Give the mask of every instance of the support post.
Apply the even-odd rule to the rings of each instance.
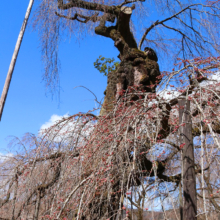
[[[1,97],[0,102],[0,122],[1,120],[1,119],[4,107],[8,92],[12,76],[17,59],[17,58],[22,41],[27,24],[30,14],[34,1],[35,0],[30,0],[25,16],[22,26],[20,30],[16,44],[14,51],[9,68],[5,82]]]
[[[179,127],[180,135],[180,146],[182,147],[183,171],[182,175],[183,183],[183,200],[184,198],[183,207],[183,215],[181,219],[188,220],[195,220],[197,219],[196,214],[197,216],[197,207],[196,184],[195,167],[194,160],[194,152],[192,132],[192,121],[190,113],[190,101],[185,98],[186,97],[182,97],[178,99],[179,105],[179,121],[180,129]]]
[[[180,220],[183,220],[183,205],[182,190],[182,184],[180,180],[179,187],[179,206],[180,216]]]

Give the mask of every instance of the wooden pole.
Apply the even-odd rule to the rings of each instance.
[[[183,161],[183,200],[184,198],[183,207],[183,214],[182,219],[185,220],[195,220],[197,219],[196,214],[197,216],[197,207],[196,184],[195,167],[194,162],[194,149],[193,145],[192,128],[192,122],[190,112],[190,101],[185,98],[186,97],[181,97],[179,100],[179,119],[180,129],[179,127],[180,133],[180,146],[183,147],[182,155]]]
[[[180,184],[182,184],[180,180],[179,187],[179,206],[180,216],[180,220],[184,220],[183,217],[183,205],[182,190],[182,185]]]
[[[9,68],[6,79],[4,87],[2,93],[0,101],[0,122],[1,120],[2,115],[4,107],[4,106],[7,96],[11,80],[13,72],[16,62],[18,54],[20,47],[24,34],[27,24],[29,17],[34,1],[35,0],[30,0],[25,16],[17,41],[14,51]]]

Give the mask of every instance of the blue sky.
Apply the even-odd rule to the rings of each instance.
[[[9,140],[8,136],[15,136],[20,137],[27,132],[37,134],[41,126],[50,120],[52,115],[65,115],[66,113],[73,114],[79,112],[86,112],[95,106],[94,98],[88,91],[82,88],[72,89],[77,86],[82,85],[88,88],[96,94],[99,100],[104,97],[103,93],[107,84],[107,78],[100,74],[94,67],[93,62],[101,55],[111,58],[116,57],[118,53],[114,46],[113,41],[95,35],[86,37],[81,42],[77,42],[76,39],[65,38],[60,46],[60,56],[62,71],[60,75],[60,84],[61,88],[60,97],[60,101],[56,98],[52,98],[51,94],[46,94],[46,89],[42,80],[43,68],[43,64],[41,60],[40,44],[37,32],[33,32],[30,25],[26,30],[16,64],[4,110],[0,124],[0,152],[3,152],[7,147]],[[30,0],[10,0],[10,8],[7,1],[1,1],[0,25],[1,23],[0,36],[0,92],[2,92],[8,69],[17,39],[29,1]],[[35,1],[34,10],[37,2]]]

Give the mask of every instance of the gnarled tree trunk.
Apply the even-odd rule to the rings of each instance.
[[[83,2],[83,6],[74,1],[68,4],[64,4],[62,0],[58,0],[59,8],[65,10],[72,7],[77,7],[90,8],[90,10],[96,10],[97,8],[104,13],[101,17],[87,18],[94,21],[100,21],[100,24],[95,29],[95,33],[102,36],[110,38],[114,41],[114,45],[119,51],[119,58],[121,61],[116,70],[108,74],[108,82],[104,102],[101,110],[100,115],[105,115],[109,113],[113,110],[115,103],[126,90],[130,87],[134,87],[139,91],[149,92],[154,93],[156,90],[156,85],[158,84],[160,76],[159,66],[155,60],[149,59],[148,54],[138,49],[137,43],[131,30],[130,29],[130,19],[135,6],[130,7],[122,6],[104,6],[87,2]],[[113,192],[120,192],[109,196],[107,192],[98,193],[94,198],[89,205],[89,213],[87,213],[80,219],[87,220],[94,220],[109,219],[114,220],[118,218],[119,216],[115,214],[120,209],[121,199],[124,195],[121,194],[127,190],[121,188],[121,186],[127,187],[131,186],[130,175],[132,171],[127,166],[124,162],[126,171],[123,177],[119,176],[117,180],[112,186]],[[152,170],[152,163],[145,158],[147,157],[141,157],[141,170]],[[115,26],[105,26],[106,21],[114,22],[115,17],[117,21]],[[133,178],[137,179],[136,184],[138,184],[138,174],[133,173]],[[137,100],[139,96],[131,95],[131,100]],[[163,173],[164,169],[158,170],[158,175]],[[67,18],[67,17],[57,13],[58,16]],[[132,157],[129,159],[132,161]]]
[[[158,77],[160,76],[159,66],[156,61],[149,59],[146,53],[142,51],[137,48],[137,44],[131,31],[129,25],[133,7],[123,7],[120,9],[116,10],[117,22],[116,26],[105,27],[105,20],[101,21],[99,26],[95,30],[96,34],[111,38],[114,42],[114,44],[119,51],[120,52],[119,57],[121,61],[116,71],[112,72],[108,74],[108,82],[105,99],[100,114],[104,115],[111,111],[114,105],[114,102],[119,98],[123,91],[127,90],[129,87],[136,86],[141,90],[148,92],[155,92],[156,85],[159,81]],[[136,99],[136,96],[131,98]],[[103,19],[108,17],[107,15]]]
[[[112,111],[114,104],[120,97],[128,88],[133,86],[140,91],[151,92],[151,93],[156,91],[156,85],[158,84],[160,75],[159,67],[156,61],[149,59],[147,54],[137,48],[137,44],[132,33],[130,29],[130,19],[132,11],[135,8],[123,7],[120,10],[119,8],[116,15],[117,17],[117,23],[115,26],[107,27],[105,25],[105,20],[101,21],[99,26],[95,30],[96,34],[111,38],[114,42],[114,44],[120,53],[118,57],[119,57],[121,61],[116,70],[109,73],[105,99],[101,110],[100,115],[105,115]],[[101,219],[104,217],[113,220],[119,217],[114,215],[115,211],[119,210],[120,203],[120,199],[123,196],[119,193],[118,195],[112,195],[111,198],[106,198],[108,197],[97,198],[97,204],[91,204],[91,207],[99,207],[94,212],[91,219]],[[121,184],[119,180],[114,186],[115,191],[118,191]],[[124,185],[126,186],[129,179],[128,174],[129,176],[130,171],[128,170],[127,174],[123,181],[127,182]],[[138,96],[131,95],[131,100],[137,100]],[[143,170],[146,169],[146,162],[144,159],[143,162]],[[110,214],[107,216],[103,216],[107,213]],[[110,17],[106,14],[105,18]],[[88,218],[84,217],[84,219],[90,219],[88,216]],[[137,179],[138,182],[138,176]]]

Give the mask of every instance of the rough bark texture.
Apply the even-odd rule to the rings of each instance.
[[[137,49],[137,44],[131,31],[130,30],[129,21],[130,23],[130,17],[132,13],[132,8],[122,7],[118,15],[117,22],[116,26],[106,27],[104,22],[100,22],[100,24],[95,30],[96,34],[111,38],[114,42],[114,44],[119,51],[120,52],[119,57],[121,62],[115,71],[108,74],[108,82],[105,99],[100,114],[104,115],[111,111],[114,106],[114,102],[118,100],[123,91],[133,86],[137,86],[141,90],[148,92],[155,92],[156,85],[159,80],[157,79],[160,75],[159,67],[156,61],[149,59],[146,53],[142,51]],[[134,96],[133,99],[137,99]]]
[[[107,113],[112,110],[115,101],[119,98],[121,93],[129,87],[133,86],[137,86],[141,90],[148,92],[155,92],[155,87],[156,81],[158,81],[157,77],[160,76],[159,66],[156,62],[147,58],[145,53],[136,49],[132,49],[130,54],[120,63],[116,71],[112,72],[108,74],[108,81],[105,98],[102,109],[100,114],[103,115]],[[132,98],[135,99],[135,97]]]

